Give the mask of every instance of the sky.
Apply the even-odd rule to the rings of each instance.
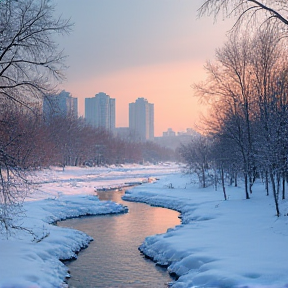
[[[78,107],[79,116],[84,116],[84,99],[92,97],[101,91],[116,99],[116,127],[127,127],[129,122],[129,103],[133,102],[140,97],[146,98],[150,103],[154,103],[155,123],[155,136],[161,136],[163,132],[170,128],[177,132],[185,130],[189,127],[196,129],[199,123],[199,116],[205,109],[194,95],[193,85],[205,80],[206,76],[203,66],[207,60],[214,60],[215,48],[220,48],[226,40],[226,33],[232,26],[229,20],[218,19],[216,23],[212,17],[197,18],[197,10],[205,0],[57,0],[55,14],[60,15],[64,18],[70,18],[73,25],[72,32],[68,35],[57,38],[60,47],[67,56],[66,63],[69,68],[65,71],[67,79],[58,87],[70,92],[72,96],[78,98]]]

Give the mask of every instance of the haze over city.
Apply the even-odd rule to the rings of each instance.
[[[102,91],[116,99],[116,127],[128,126],[128,104],[139,97],[143,97],[155,105],[155,136],[159,136],[170,127],[175,131],[182,131],[189,127],[195,128],[203,108],[194,96],[193,84],[205,80],[206,75],[203,67],[206,60],[213,60],[216,48],[221,47],[225,39],[225,35],[231,26],[231,21],[227,20],[213,23],[213,17],[197,19],[197,10],[203,1],[171,1],[158,0],[154,1],[110,0],[106,1],[86,0],[85,3],[74,0],[57,1],[56,12],[71,20],[74,24],[71,34],[57,39],[68,57],[66,63],[68,67],[66,74],[68,79],[59,86],[78,98],[79,108],[79,115],[84,115],[84,98],[91,97]]]
[[[77,0],[0,0],[0,245],[0,287],[43,288],[167,287],[174,288],[208,287],[213,288],[288,288],[287,252],[288,234],[288,67],[288,1],[278,0]],[[199,116],[202,111],[207,114],[206,131],[197,131]],[[196,87],[198,95],[209,104],[210,111],[198,103],[192,87]],[[220,23],[213,25],[213,19],[195,17],[200,6],[200,14],[218,18]],[[67,82],[64,78],[64,54],[67,54]],[[234,14],[235,19],[220,21]],[[225,32],[231,28],[231,32],[225,40]],[[209,78],[205,81],[204,64]],[[70,33],[72,21],[75,25]]]

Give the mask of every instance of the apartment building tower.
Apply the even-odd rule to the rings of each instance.
[[[104,129],[113,131],[115,128],[115,100],[114,98],[110,98],[110,96],[103,92],[101,92],[97,94],[96,93],[95,97],[89,98],[85,98],[85,118],[87,122],[88,123],[94,127],[104,128]]]
[[[151,140],[153,140],[154,136],[154,104],[148,103],[147,99],[142,98],[138,98],[135,102],[136,103],[129,103],[129,128],[135,139],[142,141]]]
[[[51,95],[47,95],[44,97],[43,104],[43,114],[45,119],[48,120],[54,117],[73,117],[77,118],[78,116],[78,99],[73,97],[70,93],[64,90],[63,90],[58,94]]]

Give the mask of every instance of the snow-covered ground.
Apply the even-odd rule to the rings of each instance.
[[[139,186],[127,191],[123,199],[133,201],[138,201],[182,211],[183,220],[182,224],[164,234],[147,237],[145,241],[140,248],[146,255],[152,258],[159,264],[168,266],[169,271],[180,276],[173,288],[195,287],[224,288],[236,287],[249,288],[281,288],[288,287],[288,218],[287,214],[288,210],[287,200],[280,200],[282,216],[277,219],[272,196],[265,196],[264,185],[260,182],[255,184],[251,200],[244,200],[245,197],[243,187],[226,187],[229,200],[224,201],[222,190],[216,191],[212,188],[201,189],[195,184],[191,184],[191,176],[176,174],[168,177],[162,177],[159,181],[152,184]],[[172,185],[174,189],[167,188]]]
[[[131,165],[122,167],[82,168],[68,167],[63,171],[59,167],[36,172],[32,177],[34,183],[33,188],[24,205],[26,217],[22,220],[22,226],[26,230],[16,230],[7,239],[7,235],[0,235],[0,288],[53,288],[64,287],[63,281],[68,274],[67,268],[59,259],[63,260],[77,257],[76,252],[87,246],[92,239],[86,234],[76,230],[58,227],[52,224],[59,220],[86,215],[92,215],[116,213],[125,213],[127,209],[121,205],[108,201],[99,201],[95,194],[95,188],[105,188],[124,186],[128,182],[138,182],[143,181],[152,176],[158,176],[178,170],[178,166],[174,165],[145,166],[137,165]]]
[[[276,217],[272,196],[265,196],[264,185],[256,183],[250,200],[245,200],[243,187],[227,187],[228,200],[224,201],[221,189],[215,192],[213,188],[200,189],[197,184],[191,184],[191,176],[181,174],[177,166],[171,165],[131,166],[95,168],[77,168],[67,167],[64,172],[59,168],[40,171],[34,177],[35,186],[24,205],[26,216],[23,220],[23,227],[32,230],[32,234],[21,229],[7,239],[3,234],[0,238],[0,288],[52,288],[63,287],[63,281],[67,273],[67,267],[58,259],[69,259],[77,256],[75,252],[86,246],[91,240],[90,236],[78,231],[52,225],[57,220],[89,214],[124,213],[126,208],[112,202],[101,202],[95,195],[95,188],[124,186],[128,182],[146,181],[148,177],[158,177],[159,181],[138,186],[126,192],[125,199],[131,201],[138,201],[182,211],[182,224],[171,229],[167,233],[147,237],[141,248],[143,252],[160,264],[167,265],[170,272],[181,276],[172,287],[178,288],[191,287],[230,288],[281,288],[288,287],[287,249],[288,235],[288,203],[281,200],[281,217]]]

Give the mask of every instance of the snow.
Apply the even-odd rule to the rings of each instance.
[[[123,167],[82,168],[68,167],[64,170],[54,167],[36,172],[30,179],[35,183],[32,190],[24,204],[25,216],[22,221],[22,229],[14,231],[12,235],[0,235],[0,288],[54,288],[67,286],[63,281],[69,276],[67,268],[60,260],[77,258],[77,252],[86,247],[93,238],[82,232],[53,225],[57,221],[80,216],[119,213],[127,213],[127,208],[119,204],[108,201],[99,201],[95,194],[95,189],[106,187],[120,187],[130,182],[144,182],[152,175],[160,175],[178,170],[176,165],[155,166],[127,165]]]
[[[183,221],[181,225],[167,231],[167,233],[148,237],[140,247],[141,251],[160,265],[167,266],[169,272],[180,276],[172,288],[197,287],[235,287],[272,288],[288,287],[287,251],[288,233],[287,201],[280,200],[281,204],[282,216],[279,218],[275,216],[275,210],[272,196],[265,196],[264,186],[261,182],[256,183],[250,200],[244,200],[244,192],[243,187],[227,187],[229,201],[224,201],[222,190],[216,191],[212,188],[201,189],[196,185],[191,183],[191,176],[177,174],[164,177],[152,185],[141,185],[130,190],[124,195],[125,200],[142,202],[177,210],[182,213]],[[174,189],[168,189],[171,182]]]
[[[64,280],[68,275],[67,267],[59,260],[77,258],[77,251],[87,246],[92,239],[82,232],[53,225],[58,220],[85,215],[91,215],[115,213],[125,213],[127,208],[109,201],[99,201],[95,194],[95,189],[123,186],[130,182],[147,182],[148,177],[156,177],[161,179],[153,183],[146,183],[126,191],[124,199],[130,201],[137,201],[181,211],[182,224],[168,229],[167,233],[150,236],[146,238],[140,248],[145,254],[161,265],[167,266],[169,272],[179,275],[179,279],[171,285],[175,288],[209,287],[234,288],[281,288],[288,287],[287,249],[288,237],[288,207],[286,200],[280,200],[281,217],[276,217],[273,196],[265,196],[264,185],[258,182],[253,186],[254,190],[250,200],[245,200],[244,189],[239,180],[239,187],[226,187],[228,200],[224,202],[222,190],[215,191],[212,186],[201,190],[191,175],[181,174],[178,166],[170,164],[145,166],[137,165],[127,165],[120,167],[82,168],[68,167],[63,171],[59,168],[46,169],[35,173],[33,180],[37,183],[24,204],[26,216],[23,220],[23,226],[34,233],[18,230],[7,238],[4,234],[0,238],[0,288],[46,288],[65,287]]]
[[[40,201],[30,202],[25,203],[26,216],[23,220],[23,227],[33,232],[29,233],[21,230],[11,237],[0,240],[0,253],[1,257],[0,274],[0,287],[60,287],[63,281],[68,274],[65,265],[59,259],[63,260],[77,258],[76,252],[87,246],[92,239],[86,234],[76,230],[60,228],[52,224],[59,220],[86,215],[93,215],[113,213],[123,213],[127,211],[124,206],[108,201],[99,201],[96,196],[62,196],[56,199],[48,199]]]

